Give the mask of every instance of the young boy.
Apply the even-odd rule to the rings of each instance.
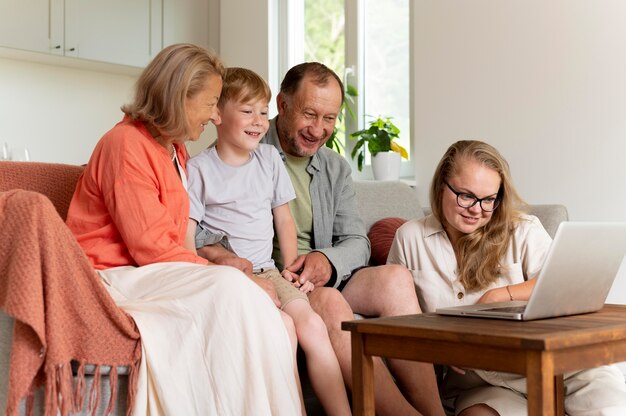
[[[321,318],[311,309],[306,293],[314,289],[311,282],[296,288],[288,271],[283,272],[287,279],[276,269],[272,257],[274,228],[277,234],[283,264],[291,265],[298,255],[295,224],[291,215],[288,202],[296,196],[279,153],[272,145],[258,144],[269,128],[268,108],[271,92],[266,82],[254,72],[243,68],[228,68],[224,78],[222,92],[218,105],[221,122],[217,127],[218,138],[215,144],[188,161],[188,189],[190,201],[190,225],[187,240],[193,239],[194,225],[198,225],[195,241],[198,248],[208,243],[205,235],[217,236],[240,257],[251,261],[254,275],[268,279],[273,283],[282,309],[293,319],[298,339],[305,353],[308,371],[313,387],[328,415],[351,415],[350,408],[339,365],[330,343],[327,330]]]

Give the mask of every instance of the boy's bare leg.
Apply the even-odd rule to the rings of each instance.
[[[293,318],[299,343],[305,353],[308,372],[314,390],[325,410],[326,414],[330,416],[340,415],[349,416],[351,411],[340,367],[330,342],[326,327],[320,316],[315,313],[307,301],[300,299],[296,299],[285,305],[283,310]]]
[[[296,356],[297,354],[297,337],[295,328],[293,320],[286,312],[280,311],[281,317],[282,318],[288,333],[290,341],[292,347],[294,363],[294,372],[299,395],[301,404],[301,411],[302,415],[306,415],[301,384],[299,374]]]

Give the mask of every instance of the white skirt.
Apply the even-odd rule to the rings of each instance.
[[[224,266],[207,266],[179,262],[175,263],[161,263],[140,267],[124,266],[98,272],[117,304],[133,317],[140,331],[143,351],[134,415],[297,415],[302,412],[295,378],[293,354],[288,336],[278,310],[268,296],[244,274],[233,268]]]

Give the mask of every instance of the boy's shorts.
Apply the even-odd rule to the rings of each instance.
[[[298,299],[302,299],[308,301],[308,296],[297,288],[292,285],[292,283],[283,278],[277,268],[273,268],[269,269],[264,269],[259,272],[253,273],[258,277],[269,279],[273,284],[278,297],[281,303],[281,309],[284,309],[285,306],[292,301]]]

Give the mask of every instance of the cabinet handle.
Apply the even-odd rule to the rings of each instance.
[[[61,47],[61,45],[57,45],[53,47],[51,48],[53,49],[60,49]]]
[[[73,47],[68,49],[67,50],[71,52],[75,51],[75,48]]]

